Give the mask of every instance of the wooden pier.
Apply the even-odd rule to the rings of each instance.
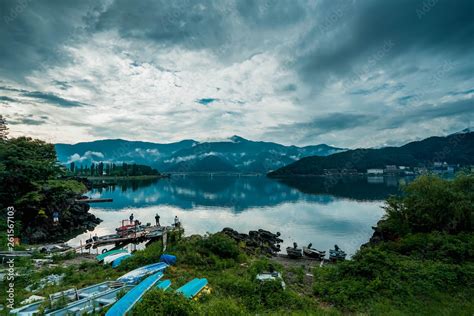
[[[84,242],[82,240],[80,246],[74,248],[75,251],[81,251],[91,249],[96,249],[96,248],[108,245],[115,245],[114,248],[121,248],[129,244],[133,244],[160,239],[165,235],[168,230],[176,229],[172,226],[137,226],[136,228],[132,228],[124,232],[120,232],[113,234],[102,236],[94,236]]]

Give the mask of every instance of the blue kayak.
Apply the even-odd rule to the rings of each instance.
[[[165,268],[169,266],[165,263],[162,262],[156,263],[141,267],[129,272],[126,274],[118,278],[117,281],[129,284],[133,284],[137,283],[144,277],[151,274],[164,270]]]
[[[106,316],[122,316],[126,314],[143,296],[146,292],[150,289],[162,278],[163,274],[162,272],[158,272],[148,277],[129,291],[120,299],[107,311]]]
[[[169,280],[164,280],[159,282],[158,282],[156,286],[157,289],[163,289],[161,290],[165,291],[170,287],[171,283],[171,281]]]
[[[112,262],[112,267],[115,268],[119,266],[122,262],[124,260],[127,258],[131,257],[133,255],[131,254],[125,254],[125,255],[118,258],[113,261]]]
[[[208,283],[207,279],[205,278],[200,279],[196,278],[181,287],[177,290],[178,293],[182,293],[185,297],[190,299],[197,295]]]

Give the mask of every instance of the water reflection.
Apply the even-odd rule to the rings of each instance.
[[[139,181],[123,181],[110,188],[95,189],[89,194],[94,197],[113,198],[114,202],[93,205],[91,211],[104,221],[91,233],[100,235],[113,232],[121,220],[128,217],[131,212],[143,222],[154,222],[155,213],[160,213],[162,223],[168,224],[172,222],[175,215],[180,217],[188,234],[215,232],[225,227],[231,227],[243,233],[260,228],[281,233],[286,246],[295,241],[302,245],[312,242],[314,246],[327,250],[336,243],[352,255],[372,234],[371,227],[383,216],[383,211],[380,207],[387,196],[398,193],[399,179],[375,180],[363,177],[338,179],[310,178],[287,179],[276,181],[265,177],[195,176],[177,176],[170,179]],[[90,232],[74,238],[71,243],[75,244],[89,236]]]
[[[303,200],[323,204],[331,203],[337,198],[345,198],[362,201],[382,200],[391,194],[399,193],[398,184],[399,179],[382,178],[382,182],[373,183],[369,177],[333,178],[312,177],[304,178],[289,178],[276,181],[265,177],[203,176],[176,176],[170,179],[158,179],[142,181],[119,181],[117,185],[106,188],[94,189],[90,195],[94,197],[113,198],[115,203],[102,205],[106,209],[114,209],[128,207],[143,207],[149,205],[170,205],[185,209],[193,209],[197,206],[220,207],[227,207],[236,212],[241,212],[254,207],[260,207],[275,206],[282,203],[294,202]]]

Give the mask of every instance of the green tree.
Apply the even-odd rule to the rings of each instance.
[[[102,176],[104,171],[104,166],[103,162],[100,162],[97,166],[97,174],[98,176]]]
[[[450,233],[458,233],[464,231],[472,231],[474,220],[474,175],[460,174],[453,180],[447,180],[431,175],[421,176],[404,188],[404,195],[388,199],[385,207],[386,213],[385,220],[381,223],[382,228],[390,234],[397,236],[403,236],[409,233],[425,233],[433,231],[442,231]]]
[[[8,135],[8,129],[6,121],[6,120],[0,113],[0,141],[4,141],[7,139]]]

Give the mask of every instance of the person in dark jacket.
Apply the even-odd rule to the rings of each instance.
[[[160,223],[160,216],[158,214],[157,212],[155,216],[156,226],[161,226]]]

